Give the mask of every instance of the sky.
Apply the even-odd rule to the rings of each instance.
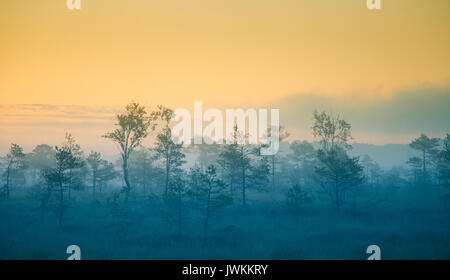
[[[416,134],[423,132],[442,136],[449,129],[450,117],[446,109],[449,103],[450,65],[450,0],[382,0],[382,10],[367,10],[365,0],[176,0],[154,1],[132,0],[81,0],[81,10],[68,10],[64,0],[2,0],[0,14],[0,152],[12,142],[29,147],[40,142],[54,145],[62,142],[65,132],[70,131],[85,147],[98,148],[112,145],[99,137],[112,127],[114,114],[133,99],[151,108],[161,104],[174,108],[191,108],[194,100],[202,100],[205,108],[280,107],[280,120],[292,131],[293,137],[309,139],[310,114],[315,107],[324,108],[340,114],[354,122],[354,134],[360,142],[377,143],[407,143]]]

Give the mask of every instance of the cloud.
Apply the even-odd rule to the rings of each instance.
[[[115,113],[120,110],[115,107],[103,107],[67,105],[30,104],[18,104],[16,105],[12,105],[4,106],[0,112],[0,123],[3,125],[48,125],[70,123],[80,123],[84,124],[91,123],[102,123],[112,120]]]
[[[280,109],[280,120],[287,128],[302,133],[309,132],[312,124],[312,112],[316,109],[338,114],[351,123],[354,132],[361,134],[383,135],[387,137],[425,133],[432,135],[442,135],[450,132],[450,86],[442,87],[425,86],[395,93],[389,98],[366,98],[361,94],[351,97],[335,98],[319,94],[302,94],[292,95],[282,99],[277,104]]]

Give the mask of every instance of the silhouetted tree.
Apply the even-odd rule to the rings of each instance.
[[[246,198],[247,180],[250,173],[249,171],[251,167],[251,154],[254,152],[251,146],[247,144],[248,135],[242,135],[238,130],[237,126],[235,126],[232,136],[234,140],[232,144],[224,145],[223,151],[221,152],[219,156],[221,160],[221,164],[225,167],[229,169],[230,176],[233,176],[235,174],[240,177],[241,181],[242,206],[245,207],[246,205]]]
[[[380,180],[382,171],[380,166],[369,156],[368,155],[364,155],[361,161],[361,164],[363,167],[365,177],[368,183],[373,184],[380,184]]]
[[[110,163],[102,158],[101,154],[98,152],[91,151],[86,160],[87,163],[90,168],[91,173],[92,187],[92,192],[94,196],[98,186],[100,188],[105,185],[109,181],[114,179],[116,175],[115,173],[114,166]]]
[[[274,160],[272,156],[264,156],[260,155],[260,147],[254,149],[252,161],[249,171],[249,183],[248,185],[254,188],[261,190],[265,188],[266,186],[270,184],[271,169],[270,161]]]
[[[163,107],[159,107],[160,109],[157,115],[163,122],[163,126],[162,131],[158,133],[155,145],[155,151],[157,155],[157,158],[162,160],[163,162],[165,174],[165,188],[164,193],[167,197],[169,184],[171,174],[179,167],[184,163],[185,154],[182,151],[182,143],[176,144],[172,139],[171,129],[170,129],[169,125],[173,111],[169,109]]]
[[[270,165],[271,180],[272,188],[275,189],[276,180],[277,164],[278,155],[277,153],[270,156],[270,160],[271,166]],[[284,140],[290,136],[290,133],[282,126],[280,126],[279,129],[279,139],[280,145]],[[271,135],[271,129],[268,133],[269,138]]]
[[[176,213],[176,217],[178,232],[178,236],[181,237],[182,233],[183,209],[183,199],[187,192],[188,188],[182,172],[180,172],[171,178],[169,184],[168,195],[164,198],[169,205]]]
[[[25,157],[23,150],[23,148],[16,144],[11,144],[9,151],[5,158],[5,163],[6,167],[4,172],[5,182],[4,186],[3,186],[1,195],[5,198],[8,199],[10,196],[11,189],[14,183],[12,182],[21,182],[23,185],[25,182],[25,178],[23,172],[26,166]]]
[[[208,227],[211,216],[218,210],[228,205],[230,205],[232,200],[230,196],[226,195],[225,192],[226,186],[224,182],[218,177],[216,169],[213,165],[210,165],[204,173],[199,170],[195,171],[200,175],[200,183],[195,190],[201,201],[204,201],[205,216],[203,226],[203,230],[204,238],[206,238],[207,234]]]
[[[54,194],[55,198],[51,204],[50,208],[58,217],[59,225],[62,226],[63,218],[65,212],[68,206],[67,198],[65,194],[70,188],[73,181],[72,176],[74,175],[71,171],[82,166],[78,158],[74,156],[74,155],[68,146],[62,146],[61,148],[55,147],[56,152],[55,156],[56,160],[56,168],[47,171],[45,174],[46,179],[49,186],[49,190]]]
[[[339,211],[341,207],[341,203],[342,199],[341,194],[346,191],[350,187],[355,187],[362,184],[364,180],[363,173],[362,175],[363,168],[359,163],[359,159],[356,157],[349,157],[343,148],[339,147],[336,147],[329,151],[321,150],[318,151],[318,157],[321,164],[316,169],[317,175],[321,178],[320,185],[324,191],[328,194],[336,209]]]
[[[314,164],[316,153],[312,144],[307,141],[298,141],[296,140],[290,144],[289,148],[291,152],[286,157],[285,162],[290,164],[292,167],[290,170],[289,177],[291,180],[292,184],[296,185],[299,184],[304,186],[308,184],[310,179],[314,173]]]
[[[152,117],[147,116],[147,113],[145,107],[141,106],[138,103],[132,102],[126,106],[126,112],[116,115],[117,122],[116,123],[117,128],[112,132],[107,133],[103,137],[110,139],[118,145],[122,160],[122,165],[123,177],[126,185],[124,188],[126,200],[128,199],[131,188],[128,176],[128,160],[133,151],[140,145],[143,139],[147,137],[149,129],[151,125]]]
[[[338,117],[334,117],[323,112],[319,113],[316,110],[313,114],[314,119],[313,132],[314,136],[319,139],[321,147],[316,153],[320,163],[316,168],[316,173],[319,178],[319,183],[322,188],[329,196],[336,210],[340,211],[342,197],[341,194],[346,191],[348,187],[354,187],[362,184],[364,179],[362,172],[363,168],[359,163],[359,158],[355,157],[349,157],[346,150],[352,147],[348,142],[352,137],[350,131],[352,126],[344,120]]]
[[[156,155],[154,150],[146,148],[142,148],[135,151],[129,160],[129,174],[131,183],[141,187],[144,195],[146,195],[149,187],[163,177],[163,172],[158,166],[154,165],[154,160],[156,159]]]
[[[314,124],[312,128],[314,137],[318,138],[321,145],[321,149],[328,151],[332,150],[336,145],[340,145],[344,148],[348,148],[352,147],[348,143],[348,141],[353,139],[351,135],[351,125],[344,120],[339,117],[340,116],[334,117],[324,112],[314,111],[313,116],[314,120]]]
[[[288,206],[292,207],[294,213],[297,217],[298,218],[304,205],[311,202],[313,200],[312,199],[308,193],[304,190],[303,190],[299,184],[295,184],[290,188],[289,189],[286,195],[287,201]]]
[[[70,133],[66,133],[65,138],[65,142],[63,143],[63,147],[70,152],[72,156],[74,161],[73,165],[69,167],[68,172],[68,177],[70,181],[68,183],[68,197],[70,198],[71,194],[71,190],[80,190],[83,186],[85,180],[85,176],[87,172],[85,168],[84,155],[83,151],[81,149],[80,145],[77,144],[74,138]]]
[[[421,156],[420,159],[422,164],[422,170],[421,179],[422,183],[426,183],[430,177],[428,173],[427,167],[429,166],[436,155],[437,155],[438,151],[437,147],[439,146],[439,138],[430,138],[424,134],[422,134],[417,138],[410,143],[410,147],[421,152]]]
[[[444,138],[443,145],[443,149],[439,152],[438,157],[438,172],[440,181],[442,185],[446,188],[450,190],[450,134],[446,134],[446,137]],[[448,194],[447,197],[450,198],[450,194]]]
[[[46,169],[55,168],[55,150],[50,146],[46,144],[41,144],[36,146],[28,156],[29,168],[35,172],[34,176],[35,178]]]
[[[207,167],[217,161],[218,154],[220,153],[220,149],[221,145],[215,143],[211,144],[207,144],[203,143],[204,144],[192,144],[191,148],[195,149],[196,150],[198,155],[197,159],[199,166],[202,171],[205,171]]]

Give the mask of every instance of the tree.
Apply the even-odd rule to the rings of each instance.
[[[86,160],[87,163],[91,170],[92,190],[93,195],[95,196],[96,188],[105,185],[109,181],[115,178],[115,173],[113,165],[107,161],[102,158],[101,154],[97,152],[91,151]]]
[[[355,187],[362,184],[364,180],[362,167],[359,163],[359,158],[355,157],[349,157],[345,151],[341,147],[336,147],[330,151],[320,150],[318,152],[318,157],[321,164],[316,169],[316,173],[321,179],[320,185],[324,191],[328,194],[336,210],[339,211],[341,207],[341,203],[342,199],[341,194],[345,192],[350,187]]]
[[[95,194],[95,190],[97,185],[98,179],[98,171],[102,162],[101,155],[101,154],[97,152],[91,151],[87,158],[86,157],[86,161],[89,166],[91,170],[92,184],[92,189],[93,195]]]
[[[422,174],[423,176],[422,169],[422,162],[421,158],[417,157],[412,157],[408,159],[406,163],[410,166],[413,179],[414,182],[419,183],[423,182],[422,178],[423,180]]]
[[[240,176],[239,168],[236,163],[239,159],[239,151],[237,143],[231,143],[233,144],[223,145],[221,153],[220,151],[218,163],[222,168],[223,177],[228,179],[229,191],[232,197],[234,193],[234,185]]]
[[[142,148],[135,151],[129,160],[129,174],[131,183],[142,188],[143,194],[146,195],[147,193],[147,189],[155,182],[163,176],[162,173],[163,173],[161,169],[153,164],[154,160],[156,156],[153,150],[146,148]]]
[[[220,144],[215,143],[211,144],[207,144],[203,143],[204,144],[193,144],[190,146],[196,150],[198,155],[197,160],[202,171],[205,171],[209,165],[213,164],[217,159],[220,149]]]
[[[75,157],[71,149],[67,146],[63,146],[60,148],[55,146],[56,154],[55,152],[56,164],[56,168],[48,170],[45,174],[45,178],[49,186],[49,194],[53,193],[54,198],[52,204],[51,202],[50,208],[58,217],[59,225],[62,226],[63,218],[65,212],[68,206],[67,198],[65,194],[70,188],[73,181],[72,176],[74,175],[71,171],[77,168],[81,168],[81,163],[77,157]]]
[[[446,134],[446,136],[444,139],[443,144],[443,148],[438,154],[438,170],[439,178],[441,182],[442,185],[447,188],[450,189],[450,134]],[[450,194],[446,196],[450,197]]]
[[[242,207],[246,207],[246,197],[247,179],[250,174],[251,162],[250,155],[254,153],[254,151],[250,145],[246,144],[246,140],[248,139],[248,135],[244,135],[239,133],[237,125],[236,127],[235,125],[232,137],[234,140],[232,144],[224,145],[224,149],[219,156],[221,160],[222,165],[229,169],[230,176],[236,175],[240,177],[241,181]]]
[[[99,192],[102,192],[102,190],[110,181],[115,179],[118,175],[113,164],[112,163],[105,160],[104,160],[100,166],[100,167],[97,172],[97,176],[98,180],[97,184],[99,188]]]
[[[23,152],[23,148],[16,144],[11,144],[9,151],[5,158],[6,165],[6,169],[4,173],[5,181],[2,191],[2,196],[9,200],[12,185],[14,181],[21,181],[23,184],[25,181],[23,171],[26,166],[25,161],[25,155]]]
[[[273,160],[273,156],[261,156],[260,151],[260,147],[254,149],[253,160],[249,170],[249,183],[248,185],[258,189],[263,189],[270,183],[271,167],[269,160]]]
[[[313,114],[314,119],[313,132],[314,136],[319,139],[321,147],[317,152],[317,156],[320,163],[316,168],[315,172],[319,178],[319,183],[322,188],[329,196],[336,210],[339,211],[341,206],[342,193],[346,191],[348,187],[361,185],[364,179],[362,173],[363,169],[359,162],[359,157],[349,157],[346,150],[352,148],[348,141],[352,139],[351,132],[351,125],[339,117],[334,117],[323,112],[319,114],[316,110]]]
[[[29,168],[35,172],[35,177],[45,170],[50,168],[54,168],[55,166],[55,150],[50,146],[46,144],[40,144],[35,147],[29,155],[28,160]]]
[[[292,183],[293,184],[307,185],[309,178],[311,178],[314,172],[314,164],[316,153],[312,144],[307,141],[294,141],[289,146],[291,153],[287,154],[286,161],[293,166],[289,175]]]
[[[272,188],[275,189],[276,178],[277,162],[277,154],[274,154],[270,156],[271,167],[270,168],[271,178],[272,176],[271,180]],[[291,135],[290,134],[283,126],[280,126],[279,131],[279,141],[280,143]],[[271,130],[267,133],[269,137],[270,139],[271,134]]]
[[[422,162],[421,166],[422,170],[421,179],[422,183],[427,183],[429,176],[427,168],[431,163],[433,159],[438,153],[437,147],[439,146],[439,138],[430,138],[424,134],[422,134],[417,138],[410,143],[410,147],[421,152],[421,162]]]
[[[138,103],[132,102],[126,106],[126,112],[116,115],[117,122],[115,125],[118,127],[112,132],[106,133],[103,137],[111,140],[117,144],[120,150],[122,161],[122,165],[123,177],[126,185],[124,188],[126,200],[128,199],[131,188],[128,175],[128,160],[133,151],[141,144],[142,140],[148,136],[148,131],[151,125],[153,118],[148,116],[145,107],[141,106]]]
[[[382,173],[381,167],[368,155],[364,155],[361,161],[361,163],[364,169],[364,173],[365,177],[366,178],[368,183],[373,184],[379,184],[379,181],[381,177]]]
[[[188,190],[185,179],[184,180],[183,175],[181,172],[172,177],[170,181],[168,193],[165,198],[167,203],[176,211],[177,220],[178,236],[181,237],[182,231],[183,207],[183,198],[185,194],[186,194]]]
[[[156,115],[163,121],[164,125],[161,132],[158,133],[155,145],[155,149],[157,156],[157,158],[162,160],[164,165],[165,175],[165,188],[164,193],[167,197],[169,184],[171,174],[179,167],[184,163],[185,154],[182,151],[182,143],[178,144],[174,143],[169,125],[173,111],[164,107],[160,106],[159,111]]]
[[[332,150],[336,145],[340,145],[345,148],[349,148],[351,147],[348,143],[349,140],[353,139],[350,132],[351,130],[351,125],[344,120],[339,117],[340,116],[335,117],[325,112],[314,111],[313,116],[314,120],[314,124],[312,128],[314,137],[318,138],[321,145],[321,150]]]
[[[291,152],[288,156],[288,160],[293,161],[296,166],[297,167],[301,167],[298,165],[300,165],[306,160],[310,158],[314,153],[314,148],[312,144],[307,141],[297,141],[297,140],[293,142],[292,143],[289,148],[290,148]]]
[[[203,230],[204,238],[206,239],[208,227],[210,220],[211,216],[219,209],[231,204],[232,200],[230,196],[225,195],[226,184],[222,180],[218,178],[216,169],[214,165],[210,165],[205,172],[201,172],[199,169],[191,171],[200,174],[200,184],[195,190],[196,193],[200,199],[200,200],[204,202],[205,216],[203,226]]]
[[[40,202],[40,206],[42,210],[45,210],[47,207],[52,194],[52,184],[47,181],[47,174],[56,167],[56,158],[55,156],[56,152],[54,148],[46,144],[41,144],[36,146],[28,156],[30,169],[34,172],[34,177],[39,180],[33,187],[32,190],[35,194],[33,196],[37,198]]]
[[[64,149],[70,152],[73,158],[73,165],[69,166],[68,173],[69,182],[68,183],[68,197],[70,198],[72,189],[77,190],[81,189],[84,183],[85,179],[85,174],[87,173],[85,169],[84,154],[80,146],[76,142],[74,138],[70,133],[66,133],[65,137],[65,141],[63,144]]]
[[[287,201],[288,206],[292,207],[295,215],[299,217],[302,207],[306,204],[311,202],[312,200],[308,192],[304,191],[299,184],[294,184],[288,191],[286,195]]]

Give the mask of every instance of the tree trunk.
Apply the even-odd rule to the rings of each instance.
[[[12,160],[8,165],[7,170],[6,183],[4,187],[5,187],[5,197],[8,199],[10,196],[10,173]]]
[[[272,187],[274,191],[275,189],[275,155],[272,155]]]
[[[63,188],[62,177],[61,179],[62,174],[60,173],[59,183],[60,199],[58,213],[59,227],[62,227],[63,214],[64,208],[64,201]]]
[[[131,186],[128,177],[128,173],[127,160],[129,159],[124,157],[123,160],[123,166],[124,180],[126,185],[125,194],[125,201],[128,201],[129,195],[131,188]]]
[[[165,197],[167,197],[168,193],[169,176],[170,167],[169,163],[169,159],[167,156],[166,161],[166,170],[165,187]]]
[[[336,175],[335,182],[335,192],[336,208],[339,213],[340,208],[340,204],[339,189],[339,184],[337,176]]]
[[[426,153],[424,149],[423,154],[423,176],[422,180],[423,178],[423,183],[425,183],[426,179]]]
[[[245,167],[243,167],[242,170],[242,191],[243,207],[247,206],[246,205],[246,182],[245,177],[246,179],[245,171]]]
[[[181,191],[179,191],[178,196],[178,236],[181,237],[182,225],[182,195]]]
[[[96,171],[93,171],[93,183],[92,181],[93,187],[93,196],[95,196],[96,186]]]
[[[204,227],[203,231],[204,239],[206,240],[207,233],[207,229],[210,213],[210,209],[211,191],[211,186],[209,186],[207,201],[206,215],[204,223]]]

